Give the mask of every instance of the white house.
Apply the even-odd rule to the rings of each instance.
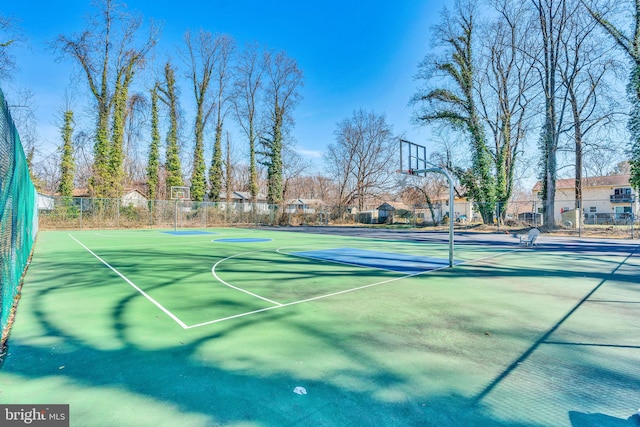
[[[317,199],[308,199],[299,198],[287,200],[285,209],[287,213],[305,213],[303,214],[315,213],[322,209],[325,205],[324,201]]]
[[[628,220],[632,214],[638,215],[639,209],[638,199],[631,187],[629,181],[630,175],[613,175],[609,176],[582,178],[582,209],[585,222],[623,221]],[[564,213],[575,209],[575,179],[560,179],[556,181],[556,192],[554,204],[556,222],[561,222]],[[541,190],[542,186],[540,181],[533,188],[532,193],[536,206],[535,210],[541,214],[543,210]]]
[[[38,210],[53,210],[55,206],[55,200],[54,196],[53,196],[38,192],[37,195],[37,204]]]
[[[245,212],[251,212],[253,206],[250,192],[234,191],[230,193],[231,199],[227,201],[227,196],[226,192],[220,192],[220,201],[228,202],[234,205],[242,211]],[[258,193],[256,197],[256,212],[265,213],[269,211],[268,206],[267,199],[265,195]]]
[[[147,197],[140,191],[136,189],[126,191],[121,198],[122,206],[130,206],[134,207],[141,208],[147,207],[148,201]]]
[[[408,207],[406,204],[399,202],[386,202],[377,207],[378,215],[378,223],[392,223],[397,222],[400,217],[400,215],[412,212],[412,208]]]

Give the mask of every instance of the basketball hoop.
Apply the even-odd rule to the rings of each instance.
[[[183,186],[171,186],[170,198],[175,201],[174,218],[174,231],[177,231],[178,227],[179,212],[178,205],[182,205],[182,201],[190,200],[190,188]]]
[[[425,177],[427,173],[432,172],[441,173],[447,178],[449,185],[449,267],[453,267],[454,263],[454,191],[453,177],[447,169],[437,166],[427,161],[426,147],[411,142],[406,140],[400,139],[400,168],[397,172],[403,174]]]
[[[189,187],[181,186],[172,186],[170,190],[170,196],[171,200],[177,200],[181,201],[186,200],[190,200],[190,189]]]

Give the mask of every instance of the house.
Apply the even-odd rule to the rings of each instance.
[[[639,205],[629,181],[630,175],[612,175],[584,178],[582,180],[582,205],[583,217],[586,223],[593,222],[608,222],[628,221],[633,215],[638,213]],[[575,210],[575,178],[556,180],[556,190],[554,208],[554,217],[557,223],[568,222],[562,218],[569,212]],[[542,199],[542,182],[537,182],[532,190],[534,205],[534,212],[543,213]]]
[[[319,199],[306,199],[298,198],[296,199],[291,199],[286,202],[285,209],[287,213],[302,213],[304,214],[315,213],[322,209],[326,205],[323,201]]]
[[[419,208],[414,209],[416,218],[421,220],[425,223],[430,223],[435,222],[439,223],[443,221],[445,217],[449,215],[449,195],[443,193],[431,197],[432,204],[430,210],[428,205],[424,204]],[[454,221],[458,223],[466,223],[472,221],[481,221],[480,214],[474,208],[474,204],[468,198],[455,196],[454,201]]]
[[[38,210],[53,210],[55,206],[55,197],[51,195],[39,192],[37,194],[37,206]]]
[[[219,199],[221,202],[228,202],[233,205],[235,205],[244,212],[251,212],[253,207],[251,194],[250,192],[236,191],[232,191],[230,195],[230,199],[227,201],[227,196],[226,192],[222,192]],[[256,197],[256,211],[264,213],[269,211],[268,206],[267,198],[264,194],[258,193]]]
[[[408,214],[412,212],[412,208],[403,203],[399,202],[386,202],[377,207],[378,215],[378,223],[393,223],[402,217],[406,218]]]
[[[126,206],[139,208],[143,208],[148,206],[148,200],[146,196],[140,191],[136,189],[132,189],[134,190],[129,190],[124,193],[121,198],[121,202],[122,206]]]
[[[143,207],[147,207],[148,199],[144,193],[140,190],[136,189],[126,189],[120,199],[122,206]],[[73,198],[91,198],[91,195],[88,189],[84,188],[75,188],[72,193]]]

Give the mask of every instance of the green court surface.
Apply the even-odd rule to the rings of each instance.
[[[69,404],[71,426],[640,426],[640,308],[640,253],[638,241],[583,240],[541,237],[538,247],[522,248],[514,235],[456,235],[455,268],[445,268],[448,255],[447,235],[390,231],[364,232],[275,229],[211,229],[203,230],[121,230],[40,232],[0,373],[0,404]]]

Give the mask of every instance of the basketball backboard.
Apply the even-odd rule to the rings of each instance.
[[[190,189],[189,187],[179,186],[172,186],[171,188],[171,192],[170,196],[171,200],[190,200]]]
[[[398,172],[413,175],[425,176],[426,172],[421,171],[430,167],[427,161],[426,147],[411,142],[400,138],[400,168]]]

